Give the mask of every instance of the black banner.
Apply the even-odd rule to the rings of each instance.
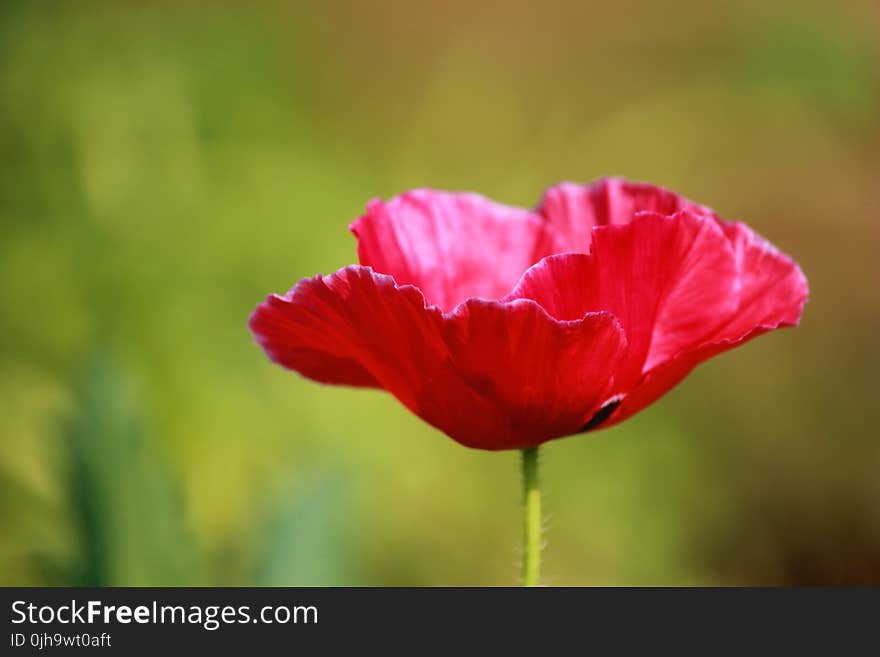
[[[483,589],[141,588],[86,589],[68,588],[7,588],[2,590],[6,633],[2,654],[30,654],[72,650],[119,654],[220,650],[249,651],[264,649],[319,651],[399,648],[415,654],[442,646],[467,654],[477,645],[492,648],[568,649],[590,653],[601,648],[659,649],[691,647],[714,651],[720,647],[792,649],[796,644],[838,652],[847,647],[868,647],[874,639],[880,596],[879,589]]]

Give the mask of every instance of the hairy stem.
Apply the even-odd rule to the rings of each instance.
[[[524,522],[524,537],[522,571],[522,580],[523,586],[529,587],[538,586],[540,577],[540,553],[542,545],[542,529],[541,500],[538,471],[538,446],[522,450],[523,496]]]

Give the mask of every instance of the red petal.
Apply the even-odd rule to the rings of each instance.
[[[413,391],[419,389],[423,370],[434,368],[445,358],[445,348],[419,290],[410,286],[398,288],[391,277],[375,274],[368,268],[350,265],[329,276],[302,280],[283,297],[273,295],[257,308],[250,320],[250,327],[257,341],[272,360],[309,378],[326,383],[381,387],[390,390],[409,406],[414,405]]]
[[[586,185],[567,182],[556,185],[546,190],[536,211],[562,236],[565,242],[565,251],[586,252],[590,249],[592,227],[596,226],[613,225],[629,223],[636,213],[646,211],[669,215],[685,209],[694,214],[713,215],[711,210],[663,188],[647,184],[633,183],[617,178],[604,178]]]
[[[384,203],[377,199],[368,205],[367,213],[353,223],[351,229],[358,239],[359,263],[394,277],[399,285],[412,284],[421,289],[429,303],[448,311],[467,298],[476,297],[498,299],[511,289],[525,270],[542,257],[560,250],[555,232],[538,216],[528,211],[499,204],[473,193],[449,193],[424,189],[407,192]]]
[[[318,381],[383,387],[392,393],[409,409],[462,444],[483,449],[523,448],[578,431],[595,413],[607,395],[613,369],[623,348],[624,338],[613,316],[595,313],[573,322],[558,322],[530,300],[504,304],[472,299],[447,316],[426,305],[420,291],[411,286],[396,286],[392,278],[352,265],[329,276],[303,280],[284,297],[273,296],[258,307],[249,324],[256,338],[273,360]]]
[[[625,339],[616,320],[607,313],[591,313],[576,321],[561,322],[549,317],[543,309],[527,299],[504,304],[471,299],[444,318],[443,333],[450,350],[452,367],[464,380],[478,401],[486,401],[495,415],[481,416],[480,406],[467,397],[447,399],[439,389],[425,399],[427,419],[464,444],[489,449],[524,448],[577,432],[589,421],[608,397],[612,374],[625,346]]]
[[[740,284],[740,302],[737,310],[717,332],[712,340],[739,340],[759,326],[768,330],[782,326],[795,326],[799,321],[809,293],[807,281],[803,273],[794,261],[744,224],[718,221],[730,241],[735,253]]]
[[[734,251],[715,220],[684,211],[670,217],[648,213],[639,214],[631,223],[598,227],[593,230],[591,255],[565,254],[549,257],[527,271],[509,298],[532,298],[559,320],[572,319],[592,311],[608,311],[619,320],[628,341],[627,353],[615,376],[614,393],[626,393],[639,379],[643,371],[671,358],[681,351],[702,345],[738,306],[738,288]]]
[[[720,226],[730,240],[736,255],[737,271],[740,287],[739,302],[737,307],[704,343],[679,355],[647,372],[639,383],[623,402],[609,424],[613,424],[627,418],[651,403],[675,386],[698,364],[773,329],[798,325],[809,292],[806,279],[797,264],[743,224],[718,221]]]

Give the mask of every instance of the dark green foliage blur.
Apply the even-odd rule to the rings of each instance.
[[[750,224],[802,263],[813,291],[801,328],[771,334],[701,367],[668,397],[621,427],[547,444],[542,457],[549,535],[544,557],[547,584],[880,584],[880,349],[880,205],[880,10],[875,2],[727,1],[479,3],[465,2],[41,2],[6,0],[0,4],[0,584],[141,585],[503,585],[516,583],[520,527],[518,454],[467,451],[413,417],[387,394],[318,386],[270,364],[250,339],[247,316],[267,292],[287,290],[297,279],[355,262],[355,242],[345,228],[370,199],[417,186],[475,190],[505,202],[532,205],[548,184],[611,174],[662,184]]]

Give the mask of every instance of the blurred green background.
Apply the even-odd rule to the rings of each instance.
[[[664,400],[618,428],[548,444],[543,457],[549,537],[544,555],[547,584],[880,584],[880,404],[878,398],[880,292],[880,10],[875,2],[674,1],[670,2],[258,2],[4,2],[0,11],[0,583],[131,585],[503,585],[516,583],[520,528],[518,454],[468,451],[411,416],[387,394],[318,386],[268,363],[246,329],[247,316],[265,294],[355,261],[355,242],[345,228],[370,199],[416,186],[476,190],[502,201],[531,206],[550,183],[614,175],[660,183],[750,224],[801,263],[813,290],[801,328],[769,335],[703,366]]]

